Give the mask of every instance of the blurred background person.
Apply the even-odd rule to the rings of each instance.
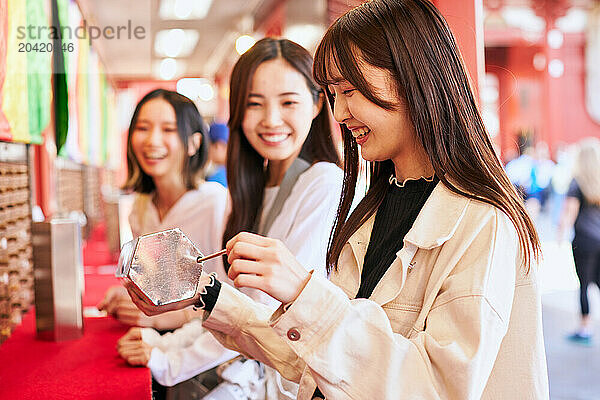
[[[568,145],[561,143],[557,148],[555,158],[556,163],[553,169],[551,183],[552,192],[549,201],[548,211],[551,223],[552,229],[558,229],[566,196],[572,180],[572,174],[574,159],[575,145]]]
[[[206,180],[219,183],[226,187],[227,187],[226,161],[227,153],[227,144],[229,137],[229,130],[226,124],[220,123],[214,123],[210,125],[209,134],[210,142],[208,158],[209,156],[209,163],[207,167]]]
[[[581,141],[575,164],[573,178],[565,202],[559,230],[559,239],[564,239],[567,228],[574,225],[574,235],[572,246],[577,275],[580,282],[580,307],[581,315],[580,324],[576,331],[569,336],[569,340],[586,345],[592,345],[592,338],[589,303],[587,293],[589,284],[594,283],[600,287],[600,138],[588,138]]]
[[[532,173],[535,161],[533,148],[530,146],[528,147],[524,147],[522,153],[512,159],[506,164],[505,169],[508,176],[512,183],[517,189],[525,201],[530,195],[532,183]]]
[[[531,172],[531,184],[528,197],[525,204],[530,203],[528,209],[533,211],[533,215],[534,219],[545,207],[552,190],[551,181],[555,164],[550,158],[550,154],[548,144],[542,140],[536,143],[534,151],[534,160]]]
[[[508,162],[505,169],[511,181],[522,195],[524,199],[527,210],[535,221],[550,196],[552,189],[551,182],[555,163],[549,158],[549,151],[547,143],[540,141],[534,146],[525,147],[522,154],[518,157]]]

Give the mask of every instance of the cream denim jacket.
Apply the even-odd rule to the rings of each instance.
[[[548,399],[548,385],[541,319],[541,310],[534,265],[527,275],[520,265],[516,231],[506,215],[490,205],[456,195],[439,182],[404,239],[404,245],[369,299],[353,299],[359,288],[362,266],[374,221],[374,215],[352,236],[340,255],[337,272],[331,274],[330,281],[314,275],[294,303],[273,313],[255,303],[224,283],[216,305],[204,323],[223,344],[273,366],[286,378],[300,382],[299,399],[311,399],[317,384],[328,400],[339,399]]]

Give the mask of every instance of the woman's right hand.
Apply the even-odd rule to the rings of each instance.
[[[98,310],[102,311],[102,310],[106,311],[109,315],[114,315],[116,307],[119,301],[123,299],[129,299],[128,294],[126,289],[122,286],[111,286],[106,292],[104,297],[97,305]]]
[[[120,300],[115,308],[114,317],[121,322],[128,325],[140,327],[150,327],[154,328],[156,324],[153,318],[146,315],[139,310],[136,305],[132,302],[129,296],[128,298]]]
[[[273,239],[252,233],[241,232],[227,242],[228,260],[231,266],[228,272],[229,278],[234,281],[235,287],[248,287],[258,289],[285,304],[293,302],[304,288],[309,280],[311,275],[297,260],[287,247],[279,240]]]
[[[107,291],[104,298],[96,307],[100,310],[105,310],[107,313],[126,325],[144,327],[154,327],[155,325],[154,320],[141,312],[131,300],[128,294],[127,289],[121,286],[112,286]]]

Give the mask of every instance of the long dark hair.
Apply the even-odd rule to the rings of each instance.
[[[417,136],[441,182],[455,193],[493,205],[506,213],[516,228],[525,266],[529,269],[532,259],[539,257],[540,247],[538,235],[521,199],[505,173],[484,126],[465,68],[454,38],[445,20],[436,8],[428,0],[373,0],[356,7],[340,17],[330,27],[316,50],[314,69],[315,80],[324,87],[333,82],[329,67],[334,64],[342,75],[370,101],[389,111],[395,106],[379,98],[361,73],[358,62],[362,60],[373,66],[386,69],[394,80],[398,97],[404,99]],[[327,254],[327,270],[335,269],[343,246],[350,237],[378,208],[384,198],[388,178],[395,168],[391,160],[369,163],[370,180],[368,193],[348,218],[357,180],[359,159],[357,145],[348,129],[341,125],[344,147],[344,180],[342,195]],[[327,92],[329,101],[333,102],[331,93]]]
[[[228,123],[230,134],[227,150],[227,176],[228,186],[232,201],[232,211],[228,218],[223,238],[223,245],[240,231],[253,231],[263,199],[267,176],[263,169],[264,159],[249,143],[242,130],[242,124],[246,110],[251,82],[258,66],[265,61],[281,58],[303,76],[316,104],[323,92],[312,76],[312,58],[308,51],[299,45],[286,39],[263,38],[239,58],[232,71],[230,82],[230,118]],[[339,164],[339,157],[333,141],[327,102],[323,102],[320,112],[313,120],[307,137],[300,152],[299,157],[312,164],[323,160]]]
[[[175,112],[178,135],[182,142],[185,156],[182,172],[186,189],[191,190],[196,188],[195,178],[206,162],[208,155],[208,137],[206,124],[192,100],[178,93],[163,89],[156,89],[145,95],[136,106],[129,126],[127,144],[127,154],[128,176],[123,188],[132,190],[139,193],[151,193],[156,189],[153,179],[142,170],[132,148],[131,139],[142,107],[149,101],[155,99],[163,99],[171,105]],[[188,138],[197,132],[202,135],[201,145],[193,156],[188,156]]]

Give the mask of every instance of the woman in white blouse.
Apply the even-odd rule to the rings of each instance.
[[[134,237],[162,230],[178,227],[191,239],[202,252],[208,254],[220,248],[220,239],[213,233],[222,229],[227,193],[223,187],[213,182],[198,181],[198,177],[207,160],[208,142],[207,127],[195,105],[189,98],[170,90],[158,89],[147,93],[136,106],[129,128],[127,147],[128,179],[123,188],[134,191],[135,197],[129,220]],[[147,317],[136,308],[123,288],[118,285],[108,289],[104,299],[98,304],[98,309],[103,309],[127,325],[153,327],[160,330],[172,329],[180,326],[188,320],[187,312],[180,311],[154,317]],[[207,261],[205,270],[225,277],[221,259]]]

